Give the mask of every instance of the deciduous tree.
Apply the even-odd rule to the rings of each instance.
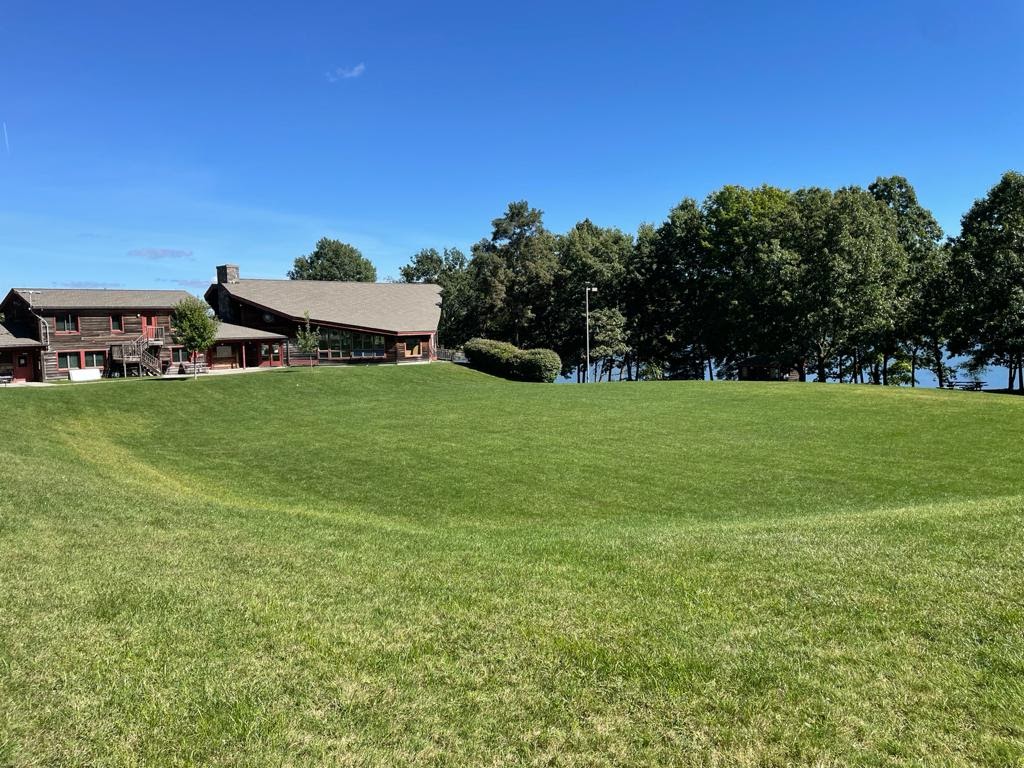
[[[212,310],[203,300],[190,296],[180,301],[173,309],[171,321],[174,342],[185,348],[191,361],[195,363],[196,357],[200,352],[204,353],[214,345],[220,322],[213,314]],[[193,377],[197,377],[197,368],[193,364]]]
[[[289,279],[298,280],[375,282],[378,275],[373,264],[361,254],[359,250],[350,244],[324,237],[318,241],[313,252],[295,259],[293,268],[288,273]]]
[[[299,350],[308,356],[308,360],[310,368],[314,366],[314,361],[318,353],[320,344],[320,335],[319,328],[312,327],[308,309],[304,314],[304,321],[299,327],[296,333],[296,344]]]
[[[1024,388],[1024,175],[1008,171],[985,197],[976,201],[962,219],[961,233],[952,243],[950,271],[958,301],[951,321],[950,344],[954,353],[971,355],[975,362],[1006,366],[1009,372],[1008,389]]]
[[[454,347],[481,333],[473,318],[467,257],[459,248],[445,248],[441,254],[435,248],[427,248],[415,254],[409,264],[399,269],[403,282],[434,283],[441,287],[441,314],[438,332],[440,345]]]

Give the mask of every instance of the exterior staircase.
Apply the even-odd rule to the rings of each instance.
[[[113,345],[111,349],[112,361],[124,365],[137,365],[140,376],[144,375],[163,376],[163,369],[162,362],[159,357],[150,351],[152,347],[161,345],[162,341],[146,335],[142,335],[132,340]]]

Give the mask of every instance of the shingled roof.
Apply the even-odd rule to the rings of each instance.
[[[35,348],[44,346],[38,341],[24,336],[16,329],[10,328],[0,323],[0,349],[25,348]]]
[[[431,284],[245,279],[218,285],[234,298],[291,320],[302,320],[307,310],[313,322],[355,327],[394,333],[437,330],[440,317],[440,286]]]
[[[280,334],[246,327],[224,322],[219,323],[215,339],[217,342],[238,341],[277,341],[284,340],[286,337]]]
[[[12,291],[39,310],[108,309],[170,309],[191,294],[181,290],[132,290],[110,289],[70,289],[48,288],[35,289],[17,288]]]

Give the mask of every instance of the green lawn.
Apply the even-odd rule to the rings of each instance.
[[[1024,397],[842,386],[686,382],[580,386],[518,385],[442,363],[433,366],[294,370],[186,381],[131,381],[0,393],[0,765],[701,765],[1021,765],[1024,757]]]

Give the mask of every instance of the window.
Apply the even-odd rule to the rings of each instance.
[[[57,354],[58,369],[62,370],[77,369],[81,368],[81,356],[79,352],[61,352]]]
[[[124,331],[124,325],[123,316],[119,315],[115,315],[110,317],[110,328],[113,333],[120,333]]]
[[[417,337],[408,337],[404,339],[405,347],[405,353],[406,357],[416,357],[421,356],[421,340]]]
[[[64,313],[57,316],[55,320],[56,328],[56,333],[74,333],[78,332],[78,317],[71,313]]]
[[[83,353],[84,357],[84,367],[89,368],[101,368],[105,367],[105,352],[101,351],[87,351]]]
[[[355,333],[353,336],[353,348],[352,355],[355,357],[374,357],[383,356],[385,352],[384,336],[375,334]]]
[[[352,333],[344,330],[328,328],[320,330],[319,358],[325,360],[342,358],[351,356],[352,346]]]
[[[385,355],[385,344],[383,335],[354,332],[339,329],[324,328],[320,330],[320,340],[318,356],[320,360],[329,360],[356,357],[377,357]]]
[[[171,349],[171,355],[172,363],[178,364],[190,361],[189,360],[189,355],[186,349],[182,347],[177,347]]]

